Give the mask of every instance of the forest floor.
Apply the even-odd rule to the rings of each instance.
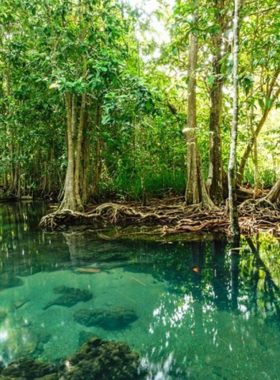
[[[71,226],[84,226],[100,228],[105,228],[109,226],[116,226],[124,228],[133,227],[140,227],[143,232],[143,227],[147,227],[147,233],[159,234],[163,235],[170,234],[179,234],[191,232],[202,232],[221,233],[229,235],[229,214],[226,206],[221,207],[214,210],[205,210],[201,209],[200,205],[189,206],[185,206],[184,201],[184,197],[174,197],[176,198],[156,199],[149,200],[145,207],[139,202],[127,202],[105,203],[89,207],[84,213],[76,212],[69,210],[55,211],[43,217],[40,223],[40,227],[48,231],[63,231]],[[280,237],[280,209],[276,206],[267,204],[259,200],[254,201],[248,200],[239,205],[239,222],[241,233],[247,235],[251,235],[256,233],[265,231]]]

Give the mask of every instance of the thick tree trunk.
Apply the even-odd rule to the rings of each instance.
[[[220,126],[222,103],[222,82],[219,83],[214,83],[214,87],[211,91],[210,97],[211,99],[210,124],[210,153],[209,168],[207,184],[211,198],[215,204],[220,205],[223,201],[223,180],[222,157],[222,142],[221,135]],[[219,78],[215,81],[219,82]]]
[[[217,22],[221,30],[212,37],[215,54],[213,64],[213,71],[214,81],[210,93],[210,120],[209,124],[210,134],[210,146],[209,167],[207,183],[207,186],[209,190],[209,194],[211,198],[216,205],[219,205],[223,203],[223,175],[222,152],[221,123],[223,91],[222,91],[224,80],[223,75],[221,71],[222,47],[223,42],[222,37],[222,32],[224,28],[224,23],[225,13],[223,12],[224,8],[224,0],[216,0],[215,5],[217,9]]]
[[[190,33],[189,56],[189,65],[188,104],[187,127],[182,131],[186,134],[187,146],[187,185],[185,195],[185,200],[187,205],[197,204],[201,203],[202,207],[213,208],[215,207],[207,192],[206,186],[203,174],[200,154],[199,154],[196,134],[197,124],[196,101],[196,72],[198,49],[197,35]],[[195,18],[197,18],[197,11],[199,4],[199,0],[194,0],[195,14]]]
[[[230,227],[231,233],[234,238],[239,237],[240,233],[238,221],[237,199],[236,186],[236,172],[235,168],[236,164],[236,150],[237,142],[238,120],[239,103],[238,82],[238,62],[239,40],[239,7],[238,0],[234,0],[234,5],[234,51],[233,55],[234,59],[233,76],[233,116],[231,132],[231,138],[230,155],[228,171],[229,193],[229,203],[230,223]]]
[[[81,150],[77,144],[81,142],[77,136],[77,100],[76,95],[70,93],[66,93],[65,96],[67,116],[67,169],[64,188],[64,196],[60,206],[58,210],[66,209],[70,209],[74,211],[83,211],[83,206],[81,200],[79,191],[77,191],[77,186],[79,186],[79,173],[77,173],[75,162],[75,156],[79,154]],[[78,181],[77,185],[75,181]],[[79,137],[79,130],[78,135]],[[79,171],[79,164],[78,169]]]

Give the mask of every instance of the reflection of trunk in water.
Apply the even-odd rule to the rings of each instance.
[[[215,296],[214,300],[218,309],[227,310],[228,308],[228,294],[226,281],[225,268],[225,249],[227,245],[227,241],[213,241],[211,244],[212,261],[213,275],[213,288]]]
[[[270,305],[274,306],[276,313],[277,319],[280,320],[280,309],[278,304],[280,296],[280,290],[273,280],[269,270],[263,261],[260,256],[259,249],[259,243],[257,239],[257,246],[256,248],[250,237],[246,238],[246,239],[249,246],[255,258],[255,265],[257,269],[256,281],[255,288],[255,294],[257,292],[257,288],[259,279],[259,272],[261,268],[265,272],[264,286],[264,292],[266,297],[265,301],[269,301]],[[269,306],[268,302],[265,302],[265,309],[266,313],[270,313],[271,309]],[[257,294],[254,296],[257,297]],[[257,299],[256,300],[256,305],[257,303]]]
[[[83,257],[83,254],[85,250],[85,239],[83,234],[79,234],[76,232],[73,233],[69,232],[67,233],[63,233],[63,235],[69,248],[70,256],[70,260],[76,261]]]
[[[250,274],[250,278],[251,290],[252,294],[250,298],[250,303],[251,301],[252,306],[251,308],[255,315],[257,315],[258,311],[258,307],[257,303],[258,297],[258,286],[260,278],[260,267],[258,263],[258,260],[255,254],[254,255],[252,265],[252,269]],[[254,254],[255,250],[257,253],[259,249],[259,244],[258,235],[257,237],[257,248],[255,248],[255,247],[251,239],[252,238],[246,238],[246,240],[251,249],[251,250]]]
[[[239,236],[232,240],[231,245],[231,264],[230,268],[231,272],[231,309],[234,310],[238,309],[238,298],[239,290],[238,288],[239,284],[239,262],[240,260],[239,251],[235,248],[239,248],[240,244],[240,241]]]
[[[37,234],[35,236],[34,230],[38,229],[38,220],[40,219],[40,215],[45,212],[46,206],[43,202],[39,203],[21,202],[17,202],[12,204],[6,204],[0,207],[0,224],[2,223],[0,230],[0,234],[2,238],[0,242],[0,246],[1,272],[8,272],[9,274],[20,275],[25,275],[30,272],[32,275],[34,267],[29,266],[35,254],[38,259],[36,262],[39,265],[40,260],[37,252],[38,244],[43,244],[42,249],[45,245],[44,241],[45,237],[43,233]]]
[[[192,273],[191,277],[192,287],[193,305],[194,315],[193,319],[194,323],[194,328],[195,336],[199,337],[203,328],[203,312],[202,308],[203,306],[202,297],[203,297],[202,290],[202,276],[201,272],[205,265],[205,261],[206,245],[207,244],[199,242],[195,242],[191,245],[192,259]]]

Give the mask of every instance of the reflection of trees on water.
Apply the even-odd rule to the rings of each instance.
[[[69,260],[69,251],[63,247],[61,243],[62,238],[58,235],[47,235],[38,229],[38,222],[40,218],[45,212],[46,208],[46,204],[42,202],[38,203],[34,202],[15,202],[17,203],[0,205],[0,274],[5,273],[22,276],[31,275],[40,271],[57,270],[58,261],[65,260]]]
[[[105,263],[109,268],[109,261],[114,266],[124,266],[127,271],[143,272],[152,273],[156,279],[160,281],[164,280],[168,284],[170,292],[183,295],[187,295],[204,307],[220,310],[237,310],[242,313],[250,312],[254,314],[259,314],[266,318],[276,317],[279,321],[280,315],[279,301],[280,297],[280,291],[278,279],[280,278],[279,243],[266,235],[262,235],[254,239],[247,238],[241,243],[249,246],[251,252],[240,250],[230,251],[230,245],[224,240],[216,240],[209,242],[175,242],[171,244],[159,244],[155,242],[111,241],[102,241],[92,234],[82,233],[70,233],[47,235],[38,230],[38,220],[45,211],[45,203],[18,203],[0,206],[0,273],[8,272],[14,275],[28,275],[42,270],[49,271],[60,269],[65,265],[82,265],[96,260]],[[198,311],[197,323],[204,310]]]
[[[169,292],[188,296],[210,308],[223,311],[235,310],[242,314],[251,313],[260,315],[269,318],[273,315],[280,319],[280,310],[279,306],[280,296],[279,280],[280,276],[280,263],[278,259],[280,248],[276,241],[264,235],[254,239],[248,238],[241,240],[241,246],[231,245],[225,241],[199,242],[187,243],[173,247],[173,256],[175,260],[167,259],[169,263],[159,261],[157,266],[154,270],[154,275],[159,279],[169,282]],[[183,253],[185,249],[185,257]]]
[[[276,254],[272,257],[261,249],[262,243],[259,239],[254,243],[249,239],[242,241],[241,245],[249,244],[251,251],[222,242],[202,243],[196,243],[187,248],[190,259],[190,268],[189,275],[177,277],[179,282],[176,287],[182,292],[176,292],[164,293],[154,311],[154,317],[149,327],[149,331],[155,341],[161,342],[159,351],[154,345],[145,359],[147,367],[155,374],[159,375],[176,377],[197,378],[215,377],[228,378],[249,378],[254,374],[255,378],[276,378],[280,354],[278,348],[278,342],[280,338],[280,332],[277,324],[263,324],[263,321],[270,320],[271,312],[278,320],[279,316],[279,287],[275,275],[279,274],[279,267],[278,260],[268,260],[277,257],[279,246],[275,245]],[[266,251],[268,244],[264,240],[263,244]],[[175,281],[171,284],[175,288]],[[267,356],[268,349],[271,355]],[[253,249],[256,243],[257,249]]]
[[[255,244],[251,238],[245,238],[250,248],[253,255],[251,259],[250,282],[250,293],[249,297],[252,305],[252,311],[256,314],[261,310],[262,314],[268,319],[274,318],[280,321],[280,310],[279,306],[280,298],[280,290],[277,283],[279,280],[279,270],[280,266],[277,260],[269,260],[269,256],[279,256],[279,248],[272,245],[270,245],[269,250],[265,249],[265,256],[262,260],[261,253],[261,247],[260,236],[257,236]],[[273,271],[274,273],[275,278],[273,278]]]
[[[239,254],[238,249],[240,245],[240,241],[238,237],[238,240],[234,240],[231,244],[230,256],[230,260],[231,282],[231,309],[233,310],[237,310],[238,308],[239,282],[239,266],[240,258]]]

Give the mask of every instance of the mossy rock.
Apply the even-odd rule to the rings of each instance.
[[[52,378],[55,379],[57,378],[57,372],[58,372],[56,367],[50,363],[41,362],[25,357],[24,357],[10,363],[7,367],[3,369],[1,375],[3,379],[11,379],[16,378],[32,380],[34,379],[41,378],[52,375]]]
[[[108,341],[103,341],[97,337],[92,337],[88,342],[83,345],[77,353],[65,360],[64,365],[55,366],[54,364],[37,361],[30,358],[24,357],[13,361],[7,367],[3,368],[0,361],[0,380],[12,379],[31,380],[97,380],[106,380],[110,379],[125,380],[144,378],[146,373],[140,371],[140,359],[138,354],[130,349],[128,345],[122,342]]]
[[[140,365],[139,355],[131,350],[124,342],[104,341],[97,337],[92,337],[87,343],[83,345],[78,353],[69,358],[69,370],[64,374],[63,379],[80,380],[93,380],[91,379],[100,380],[116,379],[121,380],[137,379],[141,377],[138,370]]]

